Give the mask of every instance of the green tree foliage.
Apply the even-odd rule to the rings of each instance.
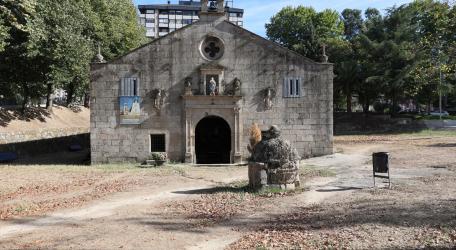
[[[9,29],[4,23],[3,17],[2,19],[0,16],[0,52],[2,52],[6,46],[9,38]]]
[[[270,23],[266,24],[267,36],[272,40],[315,60],[319,60],[321,56],[321,45],[326,44],[335,43],[342,38],[344,27],[337,12],[332,10],[325,10],[319,13],[310,7],[299,6],[298,8],[288,7],[283,9],[272,18]]]
[[[329,52],[331,56],[331,61],[335,61],[339,62],[335,66],[335,72],[336,76],[334,84],[335,90],[335,99],[342,95],[345,99],[345,106],[348,112],[352,112],[352,98],[353,92],[360,82],[361,65],[358,56],[359,51],[355,45],[363,29],[364,25],[362,17],[362,13],[360,10],[346,9],[342,12],[342,18],[344,25],[344,36],[345,38],[342,43],[345,46],[331,46]]]
[[[27,104],[30,98],[48,96],[48,106],[52,107],[50,100],[55,88],[62,88],[66,90],[68,95],[68,103],[73,101],[74,97],[83,95],[87,92],[89,80],[89,66],[96,53],[97,47],[101,45],[103,55],[109,60],[121,55],[146,42],[145,30],[139,25],[135,8],[131,0],[64,0],[60,1],[48,0],[0,0],[0,33],[7,32],[11,39],[0,40],[0,91],[7,96],[12,97],[16,96],[23,100],[23,108]]]
[[[29,28],[27,24],[34,13],[35,0],[0,0],[0,10],[2,21],[8,31],[9,35],[8,43],[0,54],[0,90],[3,96],[11,98],[17,96],[21,98],[23,110],[30,97],[34,97],[39,96],[40,90],[40,77],[34,69],[38,69],[35,58],[29,57],[28,52],[27,45],[30,34]]]
[[[426,0],[417,0],[411,3],[388,9],[385,15],[381,14],[379,10],[370,8],[363,13],[359,10],[347,9],[342,12],[339,19],[326,19],[333,21],[325,23],[326,28],[319,28],[320,23],[313,19],[318,14],[311,8],[300,7],[294,8],[286,7],[271,19],[271,23],[267,25],[267,34],[270,39],[313,59],[318,59],[318,46],[323,43],[327,43],[330,61],[334,63],[334,68],[336,76],[334,80],[334,98],[336,107],[345,106],[350,113],[352,96],[357,96],[364,111],[368,112],[370,106],[379,98],[389,103],[391,112],[396,112],[398,104],[401,100],[414,99],[422,103],[433,104],[440,92],[451,97],[456,79],[456,7],[446,1]],[[338,32],[330,32],[339,29],[334,27],[342,27],[343,35]],[[444,84],[439,84],[441,79]]]
[[[444,95],[449,95],[454,89],[454,78],[456,70],[455,66],[454,55],[456,35],[454,28],[454,11],[455,7],[450,8],[449,3],[426,0],[415,2],[408,7],[413,13],[415,18],[413,22],[420,27],[416,40],[417,48],[421,53],[421,59],[417,62],[417,66],[413,73],[413,79],[417,82],[415,92],[418,98],[430,106],[440,93]]]
[[[80,10],[82,6],[83,2],[66,0],[59,1],[49,0],[40,0],[36,7],[36,14],[29,24],[33,29],[31,33],[29,44],[29,54],[30,56],[39,58],[47,93],[47,107],[52,107],[51,102],[51,95],[56,87],[63,87],[69,90],[70,101],[74,92],[71,88],[88,81],[88,65],[93,55],[93,51],[92,42],[84,35],[87,34],[86,29],[90,24],[90,20]]]
[[[90,0],[91,12],[90,14],[92,23],[92,39],[102,44],[102,53],[108,60],[124,54],[146,42],[145,31],[144,27],[138,25],[138,21],[135,7],[131,0]]]

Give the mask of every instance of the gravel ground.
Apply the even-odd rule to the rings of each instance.
[[[140,169],[130,166],[79,167],[75,166],[0,166],[0,213],[3,217],[0,223],[0,249],[67,249],[71,248],[110,249],[116,248],[135,249],[366,249],[450,249],[456,247],[456,133],[439,133],[437,134],[341,136],[335,138],[336,155],[310,159],[302,161],[303,190],[291,193],[272,192],[260,194],[249,193],[243,188],[246,183],[247,167],[203,168],[178,166],[155,169]],[[378,151],[389,151],[391,156],[392,189],[386,189],[387,184],[380,181],[378,188],[372,188],[371,154]]]
[[[456,249],[456,138],[451,134],[444,136],[399,135],[357,136],[336,137],[336,145],[341,155],[311,159],[307,163],[336,171],[338,179],[326,184],[335,187],[334,189],[325,187],[319,190],[325,192],[337,192],[337,195],[318,204],[298,207],[295,211],[277,216],[267,223],[253,226],[240,240],[230,245],[230,249],[439,249]],[[370,154],[377,151],[388,151],[391,155],[391,168],[393,180],[393,189],[381,188],[372,188],[371,165]],[[346,156],[353,161],[344,161]],[[385,187],[385,183],[380,184]]]

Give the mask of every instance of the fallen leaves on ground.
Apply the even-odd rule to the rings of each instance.
[[[85,203],[93,200],[101,198],[112,193],[124,191],[129,187],[138,184],[139,180],[117,179],[113,179],[104,181],[101,177],[95,177],[77,180],[67,184],[53,185],[49,184],[31,185],[24,187],[19,187],[16,191],[0,196],[1,205],[0,206],[0,220],[4,220],[16,217],[42,215],[48,212],[64,208],[72,208],[80,206]]]
[[[395,184],[399,187],[392,190],[380,189],[362,191],[321,204],[307,207],[302,207],[297,211],[275,217],[269,221],[255,226],[238,241],[230,245],[230,249],[370,249],[379,248],[383,249],[400,248],[415,249],[446,248],[451,249],[456,247],[456,183],[455,177],[434,176],[425,178],[417,178],[413,180],[409,180],[404,184]],[[416,192],[423,188],[423,184],[427,185],[425,191]],[[409,194],[413,191],[414,195]]]
[[[258,211],[265,202],[273,199],[292,195],[300,191],[286,191],[274,190],[271,192],[267,190],[259,192],[236,191],[234,192],[216,192],[208,194],[201,194],[200,198],[165,204],[165,206],[170,214],[179,214],[190,220],[194,221],[196,225],[203,227],[229,220],[238,215],[250,212]]]

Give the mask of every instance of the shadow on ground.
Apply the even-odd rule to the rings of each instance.
[[[253,190],[247,186],[220,186],[222,187],[217,187],[201,189],[188,190],[182,191],[176,191],[171,193],[180,194],[198,194],[202,195],[205,194],[226,193],[226,192],[233,193],[235,193],[254,192],[254,190]]]
[[[348,187],[338,186],[335,188],[321,189],[317,189],[314,191],[321,192],[339,192],[355,190],[361,190],[364,188],[356,187]]]
[[[456,143],[440,143],[431,145],[427,146],[429,147],[443,147],[441,148],[450,147],[456,147]]]
[[[17,160],[9,162],[3,162],[12,165],[59,165],[63,164],[68,165],[82,165],[90,164],[90,133],[86,133],[82,134],[29,141],[5,144],[0,144],[0,152],[11,152],[17,155]],[[78,146],[78,150],[71,150],[71,146]]]
[[[266,214],[262,217],[253,217],[246,215],[239,215],[228,220],[215,223],[220,226],[238,227],[263,230],[267,229],[279,231],[288,231],[292,230],[305,231],[311,231],[325,229],[337,229],[360,225],[367,225],[372,224],[399,227],[420,227],[425,226],[439,229],[443,227],[456,227],[456,222],[454,215],[456,212],[456,200],[437,200],[430,203],[419,202],[410,204],[400,204],[388,199],[374,200],[376,201],[364,200],[341,204],[337,208],[321,206],[302,207],[297,209],[294,213],[282,215]],[[168,215],[168,218],[162,218],[163,214],[150,214],[146,217],[137,217],[124,220],[135,224],[152,226],[161,230],[170,231],[194,232],[203,233],[207,231],[196,221],[188,220],[175,214]],[[272,224],[270,217],[274,218]]]

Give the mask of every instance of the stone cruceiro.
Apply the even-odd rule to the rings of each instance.
[[[262,140],[255,147],[249,165],[249,183],[252,188],[259,189],[266,187],[278,187],[284,189],[294,189],[300,185],[299,176],[299,155],[296,150],[291,146],[289,142],[281,138],[281,133],[277,126],[272,126],[268,131],[262,131]]]

